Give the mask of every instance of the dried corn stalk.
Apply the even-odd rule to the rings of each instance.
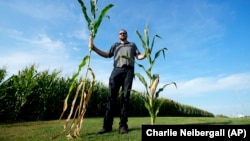
[[[91,18],[89,17],[87,12],[88,12],[86,7],[82,0],[78,0],[79,3],[82,9],[83,14],[85,19],[88,24],[88,28],[92,36],[91,37],[88,44],[90,49],[89,54],[84,57],[82,61],[78,67],[78,71],[74,74],[73,73],[72,82],[67,95],[64,102],[63,111],[59,119],[60,120],[63,116],[65,112],[68,108],[68,100],[75,85],[75,83],[83,67],[87,66],[86,72],[84,77],[78,86],[72,102],[71,105],[70,111],[65,122],[64,126],[63,131],[53,137],[54,138],[55,138],[64,133],[66,133],[66,138],[70,139],[74,137],[80,137],[80,132],[82,128],[83,119],[85,115],[87,109],[88,103],[92,93],[93,87],[95,83],[95,76],[93,71],[90,66],[91,54],[91,49],[93,44],[93,40],[95,37],[97,33],[99,27],[108,10],[114,6],[111,4],[107,5],[101,12],[98,18],[96,18],[97,6],[97,0],[90,0],[90,6]],[[91,77],[90,82],[88,82],[88,77],[90,71]],[[77,106],[76,104],[77,100],[78,99],[80,94],[80,101]],[[69,126],[70,121],[72,121],[70,125]]]

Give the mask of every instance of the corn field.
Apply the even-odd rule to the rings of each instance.
[[[0,122],[28,121],[47,120],[53,120],[58,119],[62,111],[62,107],[64,103],[64,100],[68,92],[68,89],[71,84],[71,78],[60,76],[61,71],[57,70],[49,71],[51,70],[46,70],[39,72],[34,64],[21,70],[16,74],[6,78],[7,70],[4,68],[0,68],[0,81]],[[161,116],[215,116],[211,113],[188,105],[183,105],[168,99],[161,107],[160,111],[158,115]],[[87,117],[102,117],[104,114],[104,109],[106,101],[106,97],[108,93],[108,87],[102,83],[96,82],[95,86],[93,89],[92,95],[89,101],[89,105],[86,114]],[[131,99],[130,116],[137,117],[137,116],[144,117],[148,117],[148,111],[144,106],[144,102],[142,98],[142,93],[134,91],[131,94]],[[117,106],[116,116],[120,115],[119,114],[119,107]],[[75,81],[76,85],[80,84],[80,80]],[[76,92],[76,89],[72,89],[73,93]]]

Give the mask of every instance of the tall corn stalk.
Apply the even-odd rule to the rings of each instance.
[[[174,84],[177,89],[177,86],[175,82],[168,83],[157,89],[158,85],[160,81],[160,75],[158,74],[154,74],[152,73],[152,69],[155,64],[157,58],[162,54],[165,59],[165,52],[167,49],[168,48],[163,48],[158,50],[154,55],[154,56],[151,55],[152,49],[153,51],[154,43],[156,38],[161,38],[160,36],[156,34],[153,38],[151,44],[150,42],[148,25],[144,30],[144,39],[138,30],[136,32],[141,41],[145,54],[146,52],[146,57],[148,61],[148,68],[146,69],[143,65],[139,64],[136,64],[143,69],[148,79],[147,81],[144,77],[144,76],[139,73],[135,73],[135,74],[139,79],[144,86],[146,91],[143,96],[144,103],[150,115],[151,123],[152,124],[154,124],[158,113],[161,106],[165,101],[161,101],[158,99],[157,98],[159,97],[159,93],[163,91],[165,87],[169,85]]]
[[[81,71],[84,66],[87,65],[87,67],[85,75],[78,86],[73,100],[71,106],[69,114],[66,120],[64,125],[64,129],[59,135],[65,132],[66,132],[66,137],[69,139],[75,137],[80,137],[80,131],[82,127],[83,120],[88,104],[88,102],[92,93],[92,90],[95,83],[95,76],[93,71],[90,66],[91,54],[91,48],[88,53],[83,59],[81,63],[79,64],[77,72],[73,74],[72,80],[72,84],[70,85],[69,90],[64,102],[63,111],[60,117],[60,119],[62,118],[64,114],[68,107],[68,100],[74,87],[75,87],[75,82]],[[91,16],[89,16],[88,11],[83,1],[81,0],[77,0],[80,5],[85,19],[88,25],[88,30],[89,30],[91,35],[92,35],[89,41],[89,47],[92,43],[92,40],[95,38],[99,27],[108,10],[113,7],[113,3],[108,5],[103,9],[98,17],[96,17],[98,9],[97,6],[97,1],[99,0],[90,0],[90,12]],[[92,77],[88,86],[88,88],[86,84],[88,81],[88,73],[90,72]],[[79,93],[80,95],[80,100],[79,105],[76,106],[77,98],[79,98]],[[70,126],[68,125],[70,121],[73,114],[74,112],[74,116],[72,122]],[[73,130],[73,134],[72,136],[72,132]],[[58,135],[54,136],[57,137]]]

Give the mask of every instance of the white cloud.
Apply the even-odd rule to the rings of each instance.
[[[39,34],[36,36],[32,38],[27,38],[22,36],[18,36],[22,34],[15,34],[15,38],[12,40],[20,43],[17,45],[9,45],[9,47],[4,49],[8,52],[1,52],[1,55],[0,64],[6,66],[7,71],[9,75],[15,74],[20,70],[25,69],[23,68],[32,64],[36,64],[37,65],[39,70],[48,69],[65,69],[65,73],[69,73],[71,74],[75,68],[77,60],[78,59],[74,58],[70,61],[70,50],[66,48],[65,49],[65,44],[61,41],[57,39],[54,40],[47,35],[45,34]]]
[[[168,96],[169,94],[174,95],[187,95],[185,96],[192,95],[200,95],[207,94],[208,92],[231,91],[236,91],[245,90],[249,90],[250,82],[250,72],[245,72],[247,73],[240,73],[236,74],[226,75],[211,77],[203,77],[195,78],[190,80],[184,81],[176,81],[178,88],[176,89],[173,87],[168,88]]]
[[[49,52],[62,52],[64,49],[64,43],[61,41],[57,40],[53,40],[50,38],[45,34],[39,34],[35,39],[27,40],[27,42],[31,43],[32,46],[32,43],[35,47],[36,45],[41,47],[48,51]]]
[[[82,29],[78,29],[68,34],[68,37],[73,38],[79,39],[82,40],[88,40],[89,36],[89,34],[87,30],[85,29],[87,28],[80,28]]]

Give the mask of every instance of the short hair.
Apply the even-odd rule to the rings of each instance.
[[[124,29],[120,29],[120,31],[124,31],[126,33],[128,32]]]

